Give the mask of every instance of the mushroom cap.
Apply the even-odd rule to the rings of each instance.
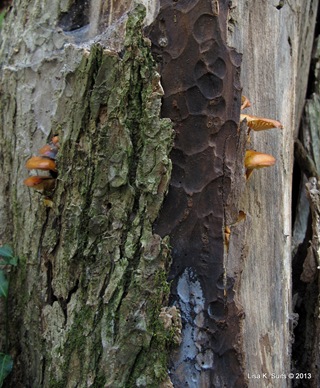
[[[251,104],[247,97],[246,98],[243,94],[241,97],[241,110],[247,108],[247,107],[251,107]]]
[[[54,189],[55,183],[55,179],[51,178],[52,177],[36,176],[32,176],[26,179],[25,179],[23,183],[27,186],[34,189],[41,191],[45,190],[49,191]]]
[[[56,159],[56,157],[58,150],[57,146],[56,146],[53,144],[46,144],[40,149],[39,150],[39,154],[43,156],[47,157],[54,160]]]
[[[284,127],[283,126],[279,121],[271,119],[260,117],[244,114],[240,114],[240,119],[241,121],[245,119],[246,119],[248,127],[256,131],[272,129],[273,128],[278,128],[282,129]]]
[[[57,171],[55,161],[50,158],[42,156],[34,156],[29,159],[26,163],[26,165],[25,165],[27,169],[33,169],[46,170]]]
[[[59,136],[55,135],[56,136],[53,136],[52,140],[51,140],[54,145],[59,146]]]
[[[275,164],[276,160],[272,155],[263,153],[257,152],[253,150],[247,150],[245,154],[245,166],[247,169],[251,169],[262,168],[271,166]]]

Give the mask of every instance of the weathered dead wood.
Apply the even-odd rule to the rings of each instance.
[[[245,382],[242,368],[241,329],[242,310],[235,297],[235,284],[241,271],[239,261],[231,259],[225,249],[225,227],[236,223],[239,211],[238,203],[245,180],[243,159],[246,143],[246,131],[238,129],[241,100],[239,77],[240,55],[226,45],[226,36],[228,1],[215,2],[197,1],[193,3],[162,1],[159,15],[150,34],[154,54],[158,62],[165,94],[163,99],[162,116],[171,118],[175,125],[175,142],[171,157],[173,164],[173,172],[168,195],[154,230],[162,236],[169,235],[172,248],[172,265],[169,279],[172,279],[171,300],[181,311],[183,326],[181,347],[172,355],[171,370],[172,381],[176,386],[202,386],[243,386]],[[232,229],[230,255],[235,253],[234,247],[243,244],[237,237],[236,228]]]
[[[290,373],[291,332],[293,319],[291,301],[291,205],[293,154],[293,140],[298,132],[301,113],[304,103],[315,21],[317,11],[318,1],[287,1],[281,2],[233,1],[233,8],[230,14],[228,42],[243,54],[241,77],[244,95],[249,98],[252,106],[245,111],[251,114],[280,120],[285,128],[251,134],[251,147],[257,151],[273,155],[277,161],[274,167],[254,173],[248,184],[242,200],[242,209],[251,220],[251,226],[247,230],[248,252],[241,278],[240,301],[245,312],[244,329],[244,338],[245,367],[248,374],[250,387],[287,387],[291,382],[287,379],[272,379],[271,374],[281,375]],[[267,373],[267,379],[253,377]]]

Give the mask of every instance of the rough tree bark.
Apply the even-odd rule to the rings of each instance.
[[[155,385],[166,377],[166,347],[174,335],[170,330],[165,331],[159,319],[160,308],[168,293],[166,272],[169,261],[167,241],[152,233],[152,226],[166,190],[171,167],[168,156],[172,141],[171,122],[159,119],[162,90],[148,43],[142,36],[143,10],[141,6],[127,7],[112,37],[100,36],[97,43],[87,41],[85,10],[79,15],[74,14],[80,4],[74,4],[75,10],[69,10],[70,5],[63,2],[22,2],[15,2],[2,35],[2,91],[1,162],[4,178],[1,188],[1,233],[3,241],[12,243],[20,259],[18,271],[11,276],[10,323],[11,350],[15,361],[10,386],[49,387]],[[59,135],[61,143],[57,161],[59,174],[51,208],[44,207],[40,196],[22,185],[22,178],[27,176],[25,161],[55,132]],[[116,45],[123,48],[121,53],[113,50]],[[114,45],[106,45],[109,38]]]
[[[317,0],[273,2],[205,0],[191,1],[96,1],[36,1],[16,0],[1,32],[0,159],[3,182],[0,188],[0,243],[11,243],[20,260],[18,269],[10,274],[9,333],[5,333],[3,315],[1,319],[2,339],[8,334],[15,367],[7,383],[13,387],[91,387],[170,386],[167,366],[174,386],[269,386],[286,387],[291,385],[288,378],[271,378],[290,372],[292,323],[291,298],[291,189],[294,139],[303,107],[317,6]],[[41,196],[22,186],[22,181],[27,175],[24,162],[56,132],[62,141],[57,160],[59,173],[52,208],[44,207]],[[251,146],[247,142],[245,125],[238,129],[241,89],[239,81],[240,57],[231,47],[243,54],[241,68],[243,92],[253,103],[250,113],[281,120],[285,129],[251,134]],[[243,155],[246,147],[273,154],[278,161],[274,168],[255,173],[244,189]],[[171,118],[176,132],[175,144],[171,155],[173,168],[168,195],[162,207],[171,174],[170,150],[173,144],[172,124],[160,115]],[[169,296],[168,272],[172,284],[169,304],[180,308],[182,321],[182,341],[179,347],[180,320],[176,309],[167,307]],[[246,220],[236,223],[239,209],[246,213]],[[231,233],[228,249],[224,232],[229,225]],[[146,19],[140,2],[147,7]]]

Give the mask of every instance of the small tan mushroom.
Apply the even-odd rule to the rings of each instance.
[[[241,98],[241,110],[245,109],[246,108],[251,106],[251,104],[249,100],[247,99],[248,98],[242,95]]]
[[[284,127],[283,126],[279,121],[271,119],[259,117],[254,116],[245,114],[241,114],[240,117],[240,121],[242,121],[246,119],[248,127],[256,131],[272,129],[273,128],[278,128],[282,129]]]
[[[254,169],[257,169],[272,166],[275,164],[276,160],[272,155],[263,153],[257,152],[253,150],[247,150],[245,154],[245,159],[244,161],[246,169],[246,178],[249,179]]]
[[[56,180],[50,177],[38,176],[32,176],[26,179],[25,179],[23,183],[27,186],[36,190],[41,191],[50,191],[54,189]]]
[[[58,147],[53,144],[46,144],[39,150],[39,154],[45,157],[47,157],[54,160],[56,159],[56,156],[58,151]]]
[[[53,171],[56,172],[57,170],[55,161],[49,158],[45,157],[38,156],[34,156],[29,159],[26,163],[26,168],[30,170],[32,169],[47,170]]]
[[[52,140],[51,140],[54,145],[58,147],[59,147],[59,137],[60,136],[56,135],[54,136],[53,136]]]
[[[246,218],[246,213],[242,212],[244,211],[239,211],[238,217],[236,221],[233,223],[229,225],[226,225],[224,231],[225,243],[226,249],[228,252],[230,239],[231,233],[231,227],[233,227],[237,225],[243,220]]]

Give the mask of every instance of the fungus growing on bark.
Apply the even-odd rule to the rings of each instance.
[[[51,139],[52,144],[53,144],[57,147],[59,147],[59,137],[60,136],[57,135],[53,136],[52,141]]]
[[[40,176],[32,176],[24,180],[24,184],[29,187],[39,191],[50,191],[54,189],[55,183],[55,179],[50,177]]]
[[[259,117],[251,115],[244,114],[240,114],[240,121],[242,121],[246,119],[248,127],[256,131],[272,129],[273,128],[278,128],[282,129],[283,128],[282,124],[279,121],[271,119]]]
[[[48,157],[34,156],[29,159],[26,163],[26,168],[30,170],[32,169],[47,170],[56,172],[57,170],[55,161]]]
[[[242,110],[251,106],[251,104],[247,97],[246,97],[242,95],[241,98],[241,110]]]
[[[224,232],[225,239],[225,243],[227,251],[228,251],[229,247],[230,236],[231,234],[231,230],[229,226],[226,226]]]
[[[57,171],[55,159],[59,148],[59,140],[58,136],[54,136],[51,142],[42,147],[39,151],[40,156],[34,156],[27,160],[25,167],[30,170],[35,169],[40,170],[49,171],[50,176],[32,176],[24,180],[24,185],[39,191],[46,193],[50,193],[54,189],[57,175]]]
[[[224,234],[225,238],[225,243],[227,251],[228,251],[229,247],[229,243],[231,234],[231,227],[233,227],[239,224],[239,222],[240,222],[246,218],[246,213],[242,211],[239,211],[238,217],[236,221],[230,225],[225,226]]]
[[[271,166],[275,164],[276,160],[272,155],[263,153],[257,152],[253,150],[247,150],[245,154],[245,159],[244,161],[246,169],[246,178],[249,179],[254,169],[257,169]]]
[[[58,153],[58,148],[56,145],[52,144],[46,144],[46,145],[42,147],[39,151],[39,154],[45,157],[47,157],[51,159],[56,159],[57,151]]]

